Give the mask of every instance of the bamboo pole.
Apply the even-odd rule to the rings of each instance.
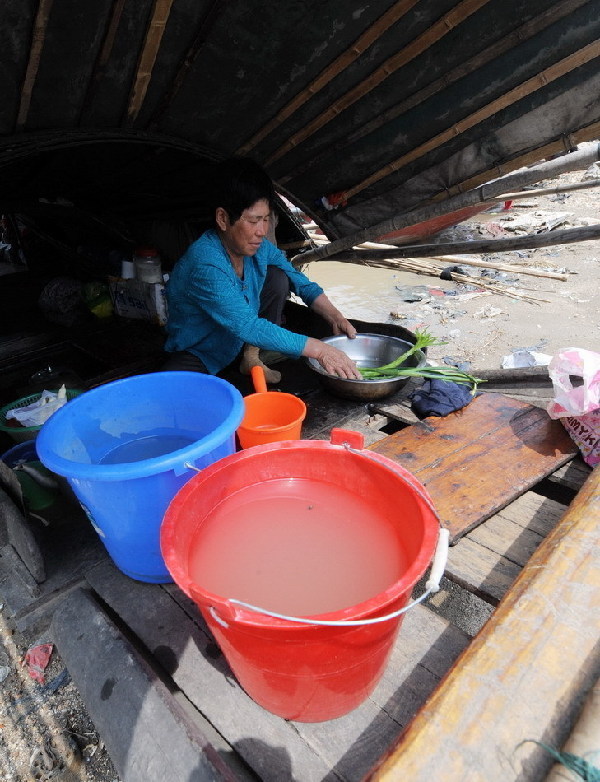
[[[564,273],[548,271],[527,267],[521,267],[516,265],[491,263],[481,260],[466,259],[460,256],[432,255],[432,259],[456,265],[465,265],[497,270],[510,273],[522,274],[531,276],[542,277],[564,281],[569,280],[569,273]]]
[[[102,44],[87,85],[86,92],[81,105],[81,109],[79,113],[79,119],[81,123],[93,101],[94,96],[98,86],[105,74],[106,68],[112,53],[124,8],[125,0],[113,0],[112,6],[104,34]]]
[[[54,0],[40,0],[38,5],[32,33],[32,38],[29,50],[29,58],[22,87],[15,129],[20,130],[25,126],[29,111],[33,89],[36,81],[45,40],[48,22]]]
[[[455,137],[480,124],[508,106],[535,92],[579,67],[600,56],[600,41],[595,41],[568,56],[509,91],[497,99],[492,101],[417,147],[411,149],[403,155],[391,161],[377,171],[370,174],[367,178],[344,191],[344,196],[348,200],[367,188],[404,167],[409,163],[438,148]]]
[[[507,193],[500,196],[494,197],[494,201],[502,202],[508,200],[513,200],[557,194],[584,189],[594,188],[600,186],[600,179],[566,184],[555,187]]]
[[[516,190],[572,170],[587,168],[600,158],[600,143],[563,156],[489,182],[469,191],[449,198],[440,203],[433,204],[389,219],[336,240],[323,247],[305,254],[303,258],[293,259],[304,263],[329,257],[363,242],[375,240],[382,235],[408,227],[463,208],[488,201],[494,197],[505,193],[512,188]]]
[[[406,99],[384,111],[380,112],[368,122],[363,123],[360,127],[344,133],[343,137],[335,141],[335,154],[340,155],[351,145],[374,132],[388,123],[437,94],[467,75],[481,69],[485,65],[560,20],[568,14],[573,14],[578,7],[585,4],[589,0],[560,0],[554,5],[545,9],[529,21],[467,60],[463,60],[455,67],[421,89],[409,95]],[[319,168],[330,155],[332,146],[329,142],[321,152],[311,154],[309,158],[303,162],[295,163],[291,168],[287,167],[285,175],[279,177],[279,183],[285,183],[304,174],[307,170]]]
[[[146,34],[142,51],[140,55],[133,85],[130,93],[129,104],[127,110],[127,120],[130,124],[134,122],[143,104],[152,75],[162,40],[171,11],[174,0],[154,0],[152,15]]]
[[[297,256],[293,260],[305,263],[334,258],[336,260],[353,261],[358,263],[388,258],[405,257],[434,257],[438,254],[471,254],[503,252],[520,249],[532,249],[584,241],[597,240],[600,236],[600,224],[596,225],[504,239],[477,240],[458,242],[447,242],[436,244],[412,245],[401,246],[394,249],[367,249],[361,250],[353,249],[334,255],[320,256],[320,251],[328,248],[331,244],[325,244],[316,250]],[[318,253],[320,257],[313,257]]]
[[[461,0],[457,5],[432,24],[420,35],[384,62],[364,80],[331,104],[325,111],[294,134],[268,158],[267,164],[271,164],[304,141],[382,83],[391,75],[423,53],[486,4],[490,0]]]
[[[436,255],[432,254],[424,257],[441,261],[448,264],[474,266],[502,271],[560,280],[565,281],[569,279],[569,273],[554,272],[522,266],[507,264],[486,262],[480,259],[474,260],[463,256],[443,255]],[[383,248],[395,250],[395,246],[381,245],[374,243],[365,243],[358,248],[373,249],[382,252],[383,260],[392,259],[395,254],[388,251],[384,252]],[[321,241],[321,237],[309,235],[311,239],[317,243]],[[356,262],[360,264],[362,249],[357,254]]]
[[[297,94],[266,124],[236,151],[238,155],[246,155],[261,141],[284,121],[305,105],[308,100],[325,88],[330,81],[349,67],[369,48],[375,43],[415,5],[418,0],[399,0],[380,17],[341,54],[329,65],[305,88]]]

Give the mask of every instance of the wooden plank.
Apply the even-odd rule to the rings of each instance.
[[[440,779],[450,782],[504,782],[508,779],[543,779],[553,759],[533,742],[521,743],[529,738],[560,747],[570,732],[584,696],[596,680],[600,669],[598,653],[600,602],[600,470],[595,470],[561,521],[539,547],[503,601],[410,726],[390,756],[383,760],[369,777],[372,782],[390,782],[401,779],[422,782]]]
[[[532,492],[527,492],[480,526],[468,533],[457,546],[450,548],[446,572],[446,577],[494,605],[503,597],[517,577],[520,571],[545,537],[554,527],[565,511],[566,506]]]
[[[574,456],[577,449],[558,421],[552,421],[544,410],[500,394],[485,394],[476,398],[465,408],[442,418],[429,418],[375,443],[371,449],[403,465],[426,485],[442,522],[449,529],[453,542],[482,522]]]
[[[585,463],[581,457],[576,457],[574,460],[569,462],[548,476],[549,481],[568,488],[578,492],[589,476],[592,470],[590,466]]]
[[[417,606],[405,614],[389,663],[380,682],[370,697],[354,711],[336,720],[315,724],[294,723],[297,731],[318,754],[327,760],[333,772],[342,778],[359,782],[383,753],[387,752],[461,652],[466,648],[470,639],[466,634],[423,606]]]
[[[291,724],[264,710],[248,697],[237,683],[217,645],[196,609],[192,617],[184,611],[167,591],[159,586],[134,581],[121,574],[111,563],[92,569],[87,578],[91,586],[133,631],[190,701],[242,757],[265,780],[279,781],[283,779],[296,778],[312,782],[323,779],[330,767],[302,739]],[[279,750],[283,745],[285,752]]]
[[[56,641],[62,657],[82,694],[122,779],[132,782],[147,782],[151,780],[195,780],[199,782],[233,782],[238,778],[215,750],[194,721],[145,660],[103,609],[88,592],[78,589],[67,598],[55,613],[52,636]]]
[[[387,670],[371,697],[349,714],[339,719],[313,725],[288,722],[266,711],[252,701],[238,685],[194,604],[173,585],[163,587],[133,582],[108,564],[94,568],[87,579],[101,597],[127,623],[186,696],[263,780],[301,779],[305,781],[328,779],[358,782],[384,752],[390,747],[469,641],[468,636],[428,609],[418,606],[407,614],[395,644]]]
[[[289,723],[314,751],[332,768],[328,780],[342,779],[358,782],[382,753],[388,749],[469,641],[468,636],[428,609],[418,605],[406,615],[382,679],[369,699],[351,713],[335,720],[310,725],[296,722]],[[175,587],[165,587],[175,600],[193,617],[197,615],[197,607]],[[305,776],[298,776],[304,782]]]

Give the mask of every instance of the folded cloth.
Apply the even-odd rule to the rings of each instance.
[[[470,387],[466,385],[435,378],[425,380],[422,386],[410,395],[411,409],[420,419],[430,416],[442,417],[467,405],[473,398]]]

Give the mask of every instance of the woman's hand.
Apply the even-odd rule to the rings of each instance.
[[[304,356],[316,359],[327,373],[348,379],[352,379],[363,380],[362,376],[355,363],[346,353],[332,346],[313,338],[308,338],[303,354]]]
[[[350,338],[356,337],[356,329],[331,302],[324,293],[316,298],[310,306],[311,309],[326,320],[331,326],[334,335],[345,334]]]

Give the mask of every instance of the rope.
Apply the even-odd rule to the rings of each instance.
[[[559,751],[552,747],[534,739],[527,739],[526,741],[535,743],[551,755],[554,759],[568,770],[573,772],[585,782],[600,782],[600,769],[592,765],[583,758],[572,753],[564,751]]]

